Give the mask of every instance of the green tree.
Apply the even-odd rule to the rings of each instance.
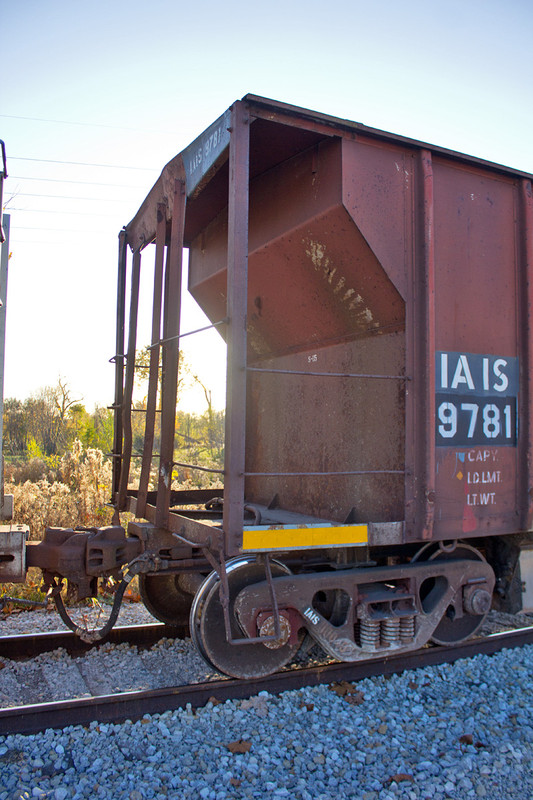
[[[70,408],[68,416],[68,439],[70,447],[75,439],[79,439],[85,448],[96,448],[107,454],[111,452],[113,444],[113,412],[109,409],[97,406],[91,414],[82,403],[76,403]]]
[[[113,442],[113,412],[107,408],[97,407],[91,414],[80,401],[74,398],[66,382],[61,379],[55,387],[45,387],[24,401],[13,399],[7,399],[4,404],[4,454],[8,460],[16,458],[30,459],[34,458],[49,459],[57,466],[58,459],[70,450],[74,441],[78,438],[84,447],[98,449],[105,453],[111,453]]]
[[[114,420],[114,415],[112,410],[104,407],[96,407],[91,416],[91,422],[90,433],[88,429],[86,435],[85,446],[95,448],[100,450],[105,454],[111,453],[113,448]]]

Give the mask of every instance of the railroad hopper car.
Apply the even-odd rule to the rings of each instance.
[[[165,168],[133,220],[120,233],[117,317],[113,526],[88,530],[49,529],[39,544],[13,532],[0,568],[20,580],[28,566],[40,566],[64,619],[70,620],[58,592],[65,577],[82,598],[93,593],[100,576],[121,577],[110,627],[128,581],[138,574],[144,602],[156,617],[172,625],[190,618],[191,634],[205,660],[225,674],[241,677],[260,676],[279,669],[293,658],[305,638],[316,642],[332,657],[352,662],[417,649],[429,641],[454,644],[474,634],[492,606],[517,611],[531,580],[531,540],[533,501],[532,345],[533,273],[533,205],[531,175],[350,122],[250,95],[231,107]],[[179,360],[180,322],[182,253],[189,252],[188,289],[228,345],[224,489],[175,489],[175,415]],[[141,274],[153,275],[151,358],[143,450],[134,449],[131,421]],[[123,511],[135,515],[126,530],[120,522]],[[140,468],[140,479],[132,484],[132,464]]]

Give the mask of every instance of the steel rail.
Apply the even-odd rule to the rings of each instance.
[[[88,652],[94,645],[84,642],[73,632],[60,630],[10,636],[0,636],[0,657],[16,660],[32,658],[43,653],[62,648],[72,655]],[[99,644],[109,643],[116,644],[121,644],[125,643],[146,649],[165,637],[172,638],[184,638],[189,635],[188,626],[169,626],[162,623],[150,623],[142,625],[116,626],[110,632]]]
[[[223,701],[247,698],[264,691],[274,694],[320,684],[344,681],[354,682],[369,677],[399,673],[407,670],[447,663],[481,654],[491,655],[505,648],[513,648],[533,643],[533,626],[525,628],[493,634],[486,637],[473,639],[454,646],[430,646],[411,653],[357,663],[336,663],[300,669],[290,669],[259,679],[238,680],[230,678],[203,683],[144,691],[137,691],[33,705],[13,707],[0,710],[0,735],[37,733],[49,728],[61,728],[70,725],[86,725],[93,721],[120,723],[127,719],[136,720],[147,714],[161,713],[183,707],[188,704],[195,708],[203,707],[209,700]]]

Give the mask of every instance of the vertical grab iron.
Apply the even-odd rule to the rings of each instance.
[[[127,240],[126,233],[123,229],[119,235],[119,255],[118,264],[117,297],[116,335],[115,354],[113,359],[115,366],[115,391],[113,408],[114,414],[113,464],[112,499],[116,506],[118,496],[122,459],[122,410],[124,386],[125,309],[126,299]]]
[[[137,515],[141,517],[145,516],[149,481],[152,462],[159,377],[161,342],[161,331],[163,274],[166,237],[166,204],[160,203],[157,210],[156,244],[151,343],[149,369],[149,381],[147,398],[145,432],[140,480],[137,501]]]
[[[161,437],[160,462],[155,523],[157,528],[167,528],[168,522],[174,452],[175,423],[179,364],[179,344],[181,301],[182,266],[186,199],[185,181],[179,178],[174,185],[174,191],[170,251],[167,258],[167,266],[165,280],[165,291],[163,333],[163,371],[161,409]]]
[[[236,102],[231,109],[231,129],[229,163],[228,248],[227,283],[227,384],[226,407],[224,510],[223,525],[228,556],[237,554],[241,546],[244,508],[244,493],[246,405],[247,291],[249,186],[249,141],[250,131],[248,110],[243,102]]]

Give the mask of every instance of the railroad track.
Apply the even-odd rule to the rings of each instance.
[[[72,655],[84,653],[90,651],[94,646],[83,641],[71,631],[45,631],[32,634],[24,634],[9,636],[0,636],[0,658],[20,659],[25,658],[33,658],[41,654],[61,648]],[[125,644],[134,645],[141,648],[151,646],[165,637],[178,638],[183,638],[189,634],[188,626],[182,627],[172,627],[156,622],[146,624],[121,626],[114,627],[107,636],[104,641],[111,644]]]
[[[60,728],[76,724],[86,725],[95,720],[118,723],[128,719],[136,720],[147,714],[159,713],[191,704],[193,708],[201,707],[211,700],[221,702],[249,697],[264,691],[274,694],[324,683],[355,682],[367,677],[397,673],[405,670],[447,663],[481,654],[491,655],[504,648],[513,648],[533,643],[533,626],[477,638],[452,647],[429,646],[417,652],[354,664],[340,663],[322,664],[317,666],[288,669],[265,678],[248,680],[214,679],[205,682],[140,691],[130,691],[77,699],[18,706],[0,710],[0,734],[36,733],[48,728]],[[116,634],[123,642],[137,639],[137,644],[148,646],[148,638],[164,634],[165,625],[151,625],[117,629]],[[45,647],[41,634],[30,637],[36,646]],[[62,642],[68,642],[69,634],[60,634]],[[9,640],[6,636],[1,644],[3,650],[8,644]],[[24,637],[10,637],[12,642]],[[51,643],[50,634],[44,634]]]

